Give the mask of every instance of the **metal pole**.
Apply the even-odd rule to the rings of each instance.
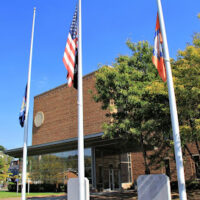
[[[79,200],[85,200],[85,196],[84,173],[85,173],[84,166],[84,145],[83,126],[83,100],[82,81],[82,26],[81,7],[81,0],[79,0],[79,18],[78,37],[78,169],[79,187]]]
[[[95,156],[95,147],[92,147],[91,149],[92,153],[91,151],[92,155],[92,185],[93,189],[96,189],[96,169],[95,165],[96,161]]]
[[[18,184],[19,184],[17,180],[17,197],[18,195]]]
[[[30,82],[31,76],[32,58],[32,52],[33,44],[34,32],[35,18],[35,14],[36,8],[34,8],[33,21],[32,27],[31,44],[30,50],[29,65],[28,77],[27,90],[27,96],[26,111],[25,116],[24,133],[24,139],[23,156],[23,165],[22,182],[22,200],[26,200],[26,181],[27,163],[27,148],[28,130],[28,126],[29,108],[30,90]]]
[[[168,92],[169,96],[169,100],[170,108],[171,118],[173,133],[174,146],[176,162],[177,174],[178,180],[179,192],[180,200],[186,200],[187,198],[185,184],[184,170],[182,154],[181,143],[179,131],[178,117],[176,105],[175,95],[174,91],[172,75],[170,61],[169,52],[168,47],[166,34],[164,21],[162,9],[161,0],[157,0],[158,7],[158,11],[160,24],[161,32],[163,39],[163,45],[164,57],[167,75]]]
[[[28,178],[28,195],[30,192],[30,181],[29,183],[30,180]]]

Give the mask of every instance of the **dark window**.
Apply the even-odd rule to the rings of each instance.
[[[165,161],[165,168],[166,174],[170,179],[170,164],[169,159],[165,159],[164,163]]]
[[[200,162],[199,155],[195,155],[193,156],[195,163],[196,177],[199,178],[200,178]]]
[[[103,181],[103,170],[102,166],[99,166],[99,183],[102,183]]]
[[[125,154],[121,154],[121,162],[128,162],[128,157],[127,153],[123,153]]]
[[[120,164],[121,170],[120,174],[121,172],[121,182],[123,183],[132,182],[131,165],[131,154],[129,153],[124,153],[126,154],[121,154],[121,162]]]

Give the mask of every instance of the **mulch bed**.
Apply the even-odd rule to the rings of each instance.
[[[127,190],[129,191],[121,192],[113,192],[99,193],[90,195],[90,199],[93,200],[106,200],[104,199],[113,200],[137,200],[137,192],[133,190]],[[187,199],[190,200],[200,200],[200,190],[189,190],[191,191],[187,191]],[[172,194],[172,199],[175,200],[179,200],[179,196],[178,191],[173,191]]]

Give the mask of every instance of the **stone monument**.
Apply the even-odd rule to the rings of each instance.
[[[171,200],[171,193],[170,184],[168,176],[167,176],[163,174],[152,174],[148,175],[143,175],[139,176],[137,180],[138,196],[138,200]]]

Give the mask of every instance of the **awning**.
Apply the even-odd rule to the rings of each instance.
[[[27,147],[27,152],[28,156],[38,155],[50,153],[61,152],[66,151],[73,150],[77,149],[78,143],[78,138],[76,137],[77,138],[72,138],[64,140],[57,141],[49,143],[42,144],[30,146]],[[115,144],[120,141],[118,140],[120,139],[103,139],[102,137],[103,133],[95,133],[97,134],[92,134],[84,136],[84,146],[85,148],[102,146]],[[15,148],[17,149],[13,149],[5,151],[5,155],[6,154],[13,157],[19,158],[23,157],[23,148]]]

